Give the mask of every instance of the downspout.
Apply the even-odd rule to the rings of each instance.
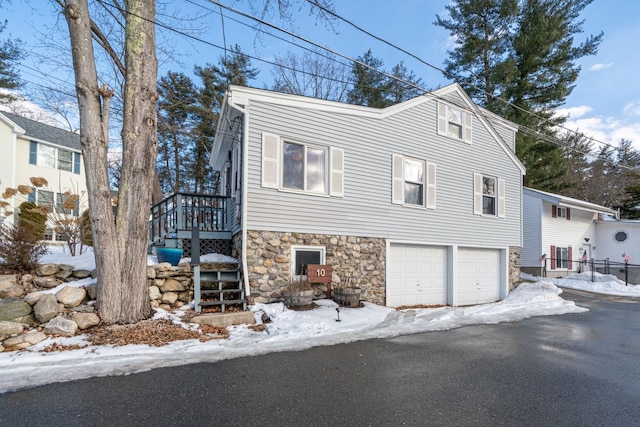
[[[228,99],[228,105],[244,114],[242,142],[242,182],[241,205],[241,261],[243,272],[243,282],[245,289],[245,295],[250,296],[250,289],[248,277],[247,250],[247,202],[248,180],[248,169],[247,165],[248,159],[248,112],[245,108],[238,106]]]

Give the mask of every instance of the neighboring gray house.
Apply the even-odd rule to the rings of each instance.
[[[363,299],[390,306],[439,304],[464,305],[491,302],[504,298],[519,274],[517,262],[521,245],[522,179],[525,170],[514,154],[516,126],[474,105],[459,85],[454,84],[383,110],[243,87],[231,86],[224,101],[210,162],[221,174],[221,192],[231,197],[233,208],[227,210],[227,224],[232,224],[233,252],[243,267],[246,290],[254,302],[276,300],[292,278],[303,276],[306,263],[330,264],[333,268],[333,284],[358,283],[363,289]],[[321,297],[325,288],[319,287],[316,294]]]
[[[606,248],[598,230],[600,223],[599,219],[601,215],[615,215],[616,211],[602,206],[576,199],[537,190],[527,188],[523,189],[523,232],[524,240],[521,257],[521,270],[527,273],[552,277],[562,277],[585,268],[583,261],[594,259],[604,259],[610,256],[610,250]]]

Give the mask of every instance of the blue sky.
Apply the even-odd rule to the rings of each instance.
[[[614,7],[607,0],[596,0],[583,11],[583,37],[605,31],[598,55],[581,60],[582,72],[572,93],[561,112],[571,115],[567,127],[577,128],[599,141],[615,144],[622,138],[631,139],[640,150],[640,80],[636,76],[640,60],[634,53],[640,38],[640,26],[637,18],[640,14],[640,2],[624,1],[624,8]],[[391,1],[371,0],[366,2],[337,2],[337,12],[372,33],[399,46],[437,67],[443,67],[446,51],[453,46],[445,29],[432,25],[437,14],[446,15],[445,6],[449,2],[441,0],[407,0]],[[344,22],[338,22],[336,34],[308,15],[306,6],[299,10],[293,9],[296,19],[296,33],[350,57],[357,57],[370,48],[375,56],[383,60],[387,69],[401,61],[423,79],[426,87],[433,88],[451,83],[437,71],[354,29]],[[10,34],[23,40],[28,51],[38,52],[36,33],[62,19],[51,2],[37,7],[25,0],[12,0],[11,4],[3,3],[2,15],[10,22],[2,36]],[[246,53],[270,61],[274,55],[298,48],[266,35],[256,41],[254,31],[232,20],[250,21],[225,10],[225,35],[227,46],[238,43]],[[180,63],[164,63],[161,75],[169,69],[190,71],[195,64],[214,63],[222,53],[220,49],[171,33],[167,37],[174,40],[181,54]],[[171,2],[172,7],[179,6],[183,12],[205,11],[202,6],[216,11],[200,22],[204,29],[197,37],[218,45],[223,45],[223,35],[218,7],[204,0]],[[45,70],[46,75],[34,72],[31,68],[44,67],[36,54],[25,59],[24,77],[28,82],[51,81],[69,91],[74,91],[68,74],[58,70]],[[253,85],[259,87],[269,86],[272,80],[271,65],[254,60],[254,64],[262,70]],[[248,12],[245,2],[236,2],[234,7]],[[60,34],[61,44],[65,39]],[[53,78],[61,78],[65,83]]]

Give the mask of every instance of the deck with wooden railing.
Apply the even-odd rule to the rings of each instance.
[[[149,226],[149,236],[150,246],[164,244],[169,239],[189,239],[194,226],[198,228],[202,239],[231,239],[231,232],[227,225],[227,207],[229,198],[224,196],[217,196],[182,193],[177,193],[168,197],[151,208],[151,216]]]

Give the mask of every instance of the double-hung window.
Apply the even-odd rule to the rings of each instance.
[[[438,134],[454,139],[460,140],[471,144],[472,134],[472,117],[470,113],[462,108],[451,105],[438,100]]]
[[[505,217],[505,193],[506,189],[505,181],[496,177],[475,173],[474,176],[474,214],[479,215],[488,216]]]
[[[283,171],[282,184],[284,188],[307,191],[317,193],[326,194],[327,182],[326,183],[327,169],[327,149],[314,147],[307,145],[285,141],[283,144]]]
[[[264,133],[262,137],[262,186],[287,191],[293,191],[319,195],[326,195],[342,197],[344,192],[344,153],[342,149],[321,145],[289,140],[276,135]]]
[[[30,144],[29,163],[34,165],[62,170],[76,174],[80,174],[80,154],[69,150],[66,150],[49,145],[31,141]]]
[[[436,205],[436,165],[421,159],[394,154],[392,161],[392,173],[393,177],[392,192],[392,202],[396,204],[402,204],[408,206],[426,207],[430,209],[435,209]]]
[[[552,245],[550,252],[552,255],[550,268],[553,270],[558,269],[566,269],[570,270],[573,268],[572,253],[572,247],[570,246],[565,247]]]

